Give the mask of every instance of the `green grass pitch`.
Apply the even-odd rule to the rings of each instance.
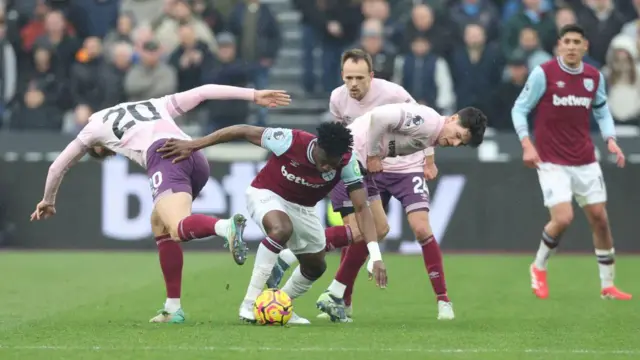
[[[257,359],[266,360],[305,359],[420,359],[632,359],[640,359],[640,314],[636,299],[625,303],[600,300],[597,265],[593,256],[556,256],[550,263],[550,298],[545,301],[536,300],[529,288],[528,266],[532,256],[498,255],[451,255],[445,257],[447,279],[457,318],[451,322],[436,321],[436,305],[420,256],[385,255],[389,276],[389,288],[381,291],[367,281],[366,272],[360,273],[354,298],[355,322],[351,324],[334,324],[316,318],[315,301],[332,279],[337,265],[337,255],[329,256],[329,270],[307,295],[295,302],[295,311],[312,321],[312,326],[279,328],[242,325],[237,319],[237,311],[250,277],[253,257],[242,267],[235,266],[229,254],[186,252],[182,299],[188,323],[181,325],[147,323],[164,302],[163,282],[156,253],[0,252],[0,359],[126,360],[199,359]],[[620,256],[617,265],[618,286],[640,296],[640,284],[635,277],[640,273],[640,263],[637,258]]]

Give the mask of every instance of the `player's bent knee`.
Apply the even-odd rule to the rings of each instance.
[[[263,224],[265,228],[267,236],[281,244],[285,244],[291,237],[293,233],[293,225],[288,218],[286,220],[270,221],[266,224]]]
[[[326,272],[327,266],[326,261],[321,261],[319,262],[315,262],[311,264],[305,264],[303,267],[301,264],[301,272],[310,280],[314,281],[320,278]]]
[[[191,213],[192,198],[191,194],[184,192],[165,194],[156,200],[154,210],[169,233],[174,239],[179,239],[179,225],[182,220],[192,214]]]
[[[585,208],[589,221],[593,226],[597,227],[604,228],[608,227],[608,218],[606,210],[604,204],[593,204],[595,205],[590,205]]]
[[[557,226],[563,229],[568,228],[572,222],[574,217],[573,209],[570,203],[563,203],[555,206],[550,210],[551,216],[551,221]]]

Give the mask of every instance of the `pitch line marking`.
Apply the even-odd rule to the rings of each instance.
[[[640,355],[640,350],[626,349],[599,350],[595,349],[495,349],[490,348],[444,349],[412,348],[374,348],[324,347],[308,347],[302,348],[294,347],[290,348],[278,347],[232,347],[218,346],[184,347],[179,346],[173,347],[150,347],[146,346],[136,347],[104,346],[66,346],[44,345],[20,346],[0,345],[0,350],[31,350],[54,351],[181,351],[202,352],[225,351],[239,352],[262,351],[297,352],[364,352],[417,353],[438,353],[442,354],[449,353],[518,353],[523,354],[527,353],[538,354],[574,354],[597,355]]]

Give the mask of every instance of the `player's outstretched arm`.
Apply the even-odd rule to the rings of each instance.
[[[361,174],[359,165],[355,153],[352,154],[350,162],[342,170],[341,177],[344,182],[354,207],[358,227],[363,236],[368,248],[370,257],[374,264],[374,276],[378,287],[385,288],[387,284],[387,280],[386,269],[382,260],[380,249],[377,240],[377,235],[373,216],[368,203],[367,193],[364,187],[364,180]]]
[[[31,216],[31,220],[39,220],[48,218],[55,215],[55,202],[57,193],[65,173],[87,153],[88,149],[79,139],[74,139],[62,152],[50,166],[46,180],[44,194],[42,201],[37,205],[36,209]]]
[[[257,90],[246,88],[232,86],[208,84],[168,96],[167,109],[171,116],[179,116],[189,111],[197,106],[201,103],[208,100],[243,100],[255,102],[256,104],[267,107],[288,106],[291,100],[289,95],[283,90]]]

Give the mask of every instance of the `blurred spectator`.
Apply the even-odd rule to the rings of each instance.
[[[571,8],[567,7],[561,7],[556,11],[555,18],[556,30],[558,34],[564,26],[572,24],[576,24],[576,20],[577,21],[575,12]],[[590,56],[586,53],[582,61],[597,68],[601,68],[601,64],[596,61]],[[557,43],[552,51],[554,56],[558,55],[557,52]]]
[[[76,114],[81,114],[75,118],[76,123],[76,127],[78,131],[88,122],[88,116],[85,117],[86,113],[90,114],[103,108],[105,99],[105,90],[102,79],[104,75],[103,71],[105,66],[102,54],[102,46],[100,38],[96,37],[89,37],[85,39],[83,48],[77,54],[77,62],[71,67],[70,84],[70,90],[76,110]]]
[[[246,87],[250,81],[251,75],[250,65],[243,61],[238,60],[236,56],[236,43],[234,35],[223,31],[217,38],[219,48],[218,52],[212,62],[205,67],[208,71],[204,75],[203,82],[208,83],[242,87]],[[209,112],[209,123],[205,125],[207,132],[212,132],[218,129],[229,126],[244,123],[249,114],[249,103],[241,100],[220,100],[216,101],[209,101],[207,105]]]
[[[523,0],[524,7],[519,13],[515,15],[505,24],[501,38],[503,54],[512,54],[517,47],[521,30],[525,27],[532,27],[537,31],[542,48],[551,53],[556,42],[555,17],[552,11],[547,11],[542,5],[541,0]]]
[[[109,54],[109,61],[104,71],[105,71],[104,81],[105,103],[104,107],[109,107],[126,101],[126,98],[124,88],[124,79],[132,64],[133,54],[133,47],[128,42],[120,42],[114,44],[111,48],[111,54]]]
[[[116,24],[118,16],[120,0],[73,0],[72,4],[69,8],[67,13],[70,21],[75,25],[78,37],[82,39],[92,36],[103,38]]]
[[[607,56],[606,65],[602,72],[606,79],[608,90],[608,101],[609,107],[613,116],[616,121],[627,124],[632,123],[636,125],[640,124],[640,87],[640,65],[637,63],[638,59],[638,51],[635,41],[631,38],[624,35],[618,35],[612,41]]]
[[[501,57],[498,47],[492,43],[486,43],[486,39],[484,30],[481,26],[474,24],[470,24],[465,28],[464,37],[464,45],[456,49],[453,58],[452,72],[454,77],[456,98],[458,108],[463,108],[469,106],[474,106],[484,111],[488,112],[491,102],[491,89],[495,89],[495,84],[500,84],[501,66]]]
[[[446,23],[441,24],[435,21],[434,14],[432,8],[424,4],[419,4],[412,9],[411,18],[406,27],[404,35],[404,48],[403,52],[411,52],[411,41],[417,37],[423,37],[429,40],[432,51],[440,55],[446,56],[456,40],[452,41],[453,36],[450,30],[446,28]]]
[[[501,4],[502,10],[502,22],[505,23],[509,21],[510,19],[521,11],[523,7],[522,0],[498,0],[497,2]],[[554,4],[554,0],[541,0],[541,9],[544,11],[548,11],[552,9]],[[574,1],[579,2],[583,0],[565,0],[563,1],[568,3]],[[564,0],[559,0],[561,2]]]
[[[146,23],[150,24],[154,22],[162,16],[165,3],[173,3],[173,0],[165,1],[167,0],[121,0],[120,13],[132,13],[135,19],[141,23]]]
[[[640,0],[632,0],[635,11],[633,14],[634,20],[629,21],[622,27],[621,34],[628,36],[637,42],[638,38],[638,34],[640,31],[640,21],[637,20],[640,16]]]
[[[14,130],[49,130],[57,132],[61,130],[63,113],[61,105],[66,102],[65,95],[67,91],[64,80],[55,69],[56,60],[51,51],[44,47],[37,47],[33,48],[33,65],[34,69],[20,92],[20,100],[11,118],[10,128]]]
[[[273,65],[276,58],[282,42],[281,37],[279,24],[271,12],[268,6],[260,3],[260,0],[246,0],[244,4],[237,4],[231,15],[229,21],[229,26],[238,41],[239,55],[244,61],[257,64],[254,71],[253,82],[256,89],[264,89],[268,87],[270,70]],[[258,124],[264,125],[266,120],[267,108],[260,108],[258,112]]]
[[[34,10],[33,16],[29,22],[22,28],[20,32],[22,48],[25,52],[30,52],[36,40],[41,36],[45,34],[45,18],[51,10],[44,0],[38,0]],[[71,36],[75,34],[75,32],[71,26],[67,24],[64,25],[66,34]]]
[[[471,23],[475,23],[480,25],[484,28],[487,35],[487,40],[492,41],[497,40],[500,21],[500,15],[496,6],[489,0],[457,0],[457,4],[452,7],[450,11],[451,20],[458,26],[458,33],[463,33],[467,25]]]
[[[169,59],[169,63],[175,68],[178,78],[178,91],[185,91],[200,86],[205,63],[206,64],[211,63],[211,57],[213,56],[205,43],[197,39],[193,28],[189,25],[182,25],[179,29],[180,45],[174,50]]]
[[[587,39],[589,40],[589,54],[597,61],[602,64],[605,64],[607,50],[611,41],[620,31],[625,21],[624,16],[617,11],[614,6],[612,0],[585,0],[585,6],[578,13],[578,22],[585,30]]]
[[[391,81],[394,75],[396,54],[393,46],[388,44],[384,36],[384,27],[381,21],[376,19],[368,19],[363,22],[361,34],[360,47],[372,57],[374,76],[383,80]]]
[[[328,94],[341,84],[340,72],[341,66],[340,60],[342,53],[346,47],[351,45],[357,41],[360,28],[363,18],[361,11],[361,7],[357,0],[322,0],[317,2],[320,15],[322,27],[318,29],[322,43],[322,79],[323,91]]]
[[[161,61],[162,54],[159,43],[155,40],[151,40],[144,43],[140,55],[140,63],[133,66],[127,74],[125,78],[125,92],[129,101],[140,101],[152,98],[158,98],[173,93],[177,91],[177,77],[175,71],[168,65]]]
[[[522,29],[520,33],[518,49],[514,52],[522,52],[527,60],[527,68],[532,69],[539,65],[540,65],[554,57],[551,54],[543,50],[540,43],[537,31],[532,27],[527,26]]]
[[[376,19],[381,21],[383,25],[383,32],[384,38],[387,43],[392,44],[396,47],[401,46],[402,36],[398,21],[390,17],[390,7],[387,0],[363,0],[361,10],[365,19]]]
[[[416,37],[411,44],[412,52],[404,56],[404,62],[402,68],[402,79],[401,84],[411,95],[417,102],[432,107],[445,114],[451,114],[455,105],[455,94],[453,88],[453,81],[449,67],[446,61],[441,57],[431,51],[431,46],[428,40],[422,37]]]
[[[16,93],[18,80],[18,61],[15,50],[11,44],[6,38],[6,23],[4,9],[0,9],[0,128],[3,122],[4,112],[7,108]]]
[[[108,33],[104,39],[103,44],[104,49],[105,53],[110,54],[112,50],[112,46],[116,43],[123,42],[133,43],[132,34],[134,28],[136,24],[135,19],[133,16],[133,13],[121,13],[118,18],[116,28],[112,30]]]
[[[206,23],[213,33],[213,34],[217,34],[224,31],[225,27],[224,18],[220,12],[214,7],[211,1],[201,0],[192,0],[192,9],[195,15],[199,17]],[[215,2],[217,5],[218,1]]]
[[[522,54],[515,54],[507,60],[507,65],[505,71],[507,75],[505,81],[501,82],[497,89],[493,95],[493,103],[489,110],[489,126],[498,130],[509,131],[513,131],[513,124],[511,120],[511,110],[517,98],[523,89],[527,79],[528,74],[527,61],[526,57]]]
[[[143,51],[144,44],[155,39],[152,28],[149,24],[143,24],[136,27],[132,32],[132,38],[134,49],[133,63],[138,63],[140,59],[140,55]]]
[[[156,28],[155,33],[157,39],[161,39],[163,48],[169,53],[173,52],[179,44],[178,30],[181,25],[188,24],[194,29],[197,39],[204,42],[211,50],[215,52],[217,48],[213,34],[210,28],[201,20],[195,17],[187,1],[185,0],[175,0],[172,6],[170,4],[168,16],[164,17]]]
[[[50,11],[45,17],[45,33],[39,37],[36,41],[37,46],[42,46],[53,49],[56,61],[65,76],[68,76],[71,66],[74,62],[75,56],[80,47],[79,41],[74,37],[65,32],[66,26],[66,21],[61,11]]]

